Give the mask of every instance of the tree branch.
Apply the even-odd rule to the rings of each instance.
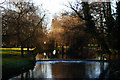
[[[70,5],[69,9],[70,8],[77,14],[80,19],[84,20],[86,19],[82,17],[84,16],[81,16],[79,12],[74,8],[70,2],[69,3],[69,7]]]

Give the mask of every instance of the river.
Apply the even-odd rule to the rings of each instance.
[[[33,78],[34,80],[37,79],[45,79],[49,78],[53,79],[60,78],[78,78],[88,80],[99,78],[101,73],[105,70],[106,70],[108,66],[108,62],[104,62],[88,61],[83,61],[77,60],[79,61],[36,61],[36,63],[33,70],[28,70],[30,71],[21,74],[10,79],[8,80],[14,80],[18,78],[25,79],[29,79]],[[107,72],[104,74],[108,74],[108,70]]]

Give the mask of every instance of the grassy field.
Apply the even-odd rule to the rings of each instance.
[[[0,53],[1,54],[3,55],[4,58],[4,55],[17,55],[21,55],[21,48],[0,48],[1,52]],[[22,49],[24,50],[24,54],[28,54],[27,48]],[[35,48],[30,48],[29,51],[33,51],[34,49]]]
[[[27,48],[24,48],[24,55],[26,56],[22,57],[21,56],[21,51],[20,50],[22,49],[18,48],[0,48],[1,51],[2,49],[2,52],[0,54],[2,54],[2,75],[3,79],[7,79],[11,77],[19,74],[30,69],[34,67],[34,59],[35,61],[34,53],[30,52],[35,49],[30,49],[30,50],[28,53]]]
[[[33,69],[34,65],[34,57],[26,57],[22,58],[18,56],[12,56],[14,57],[4,58],[2,60],[2,76],[3,80],[6,79],[8,79],[14,76],[17,76],[19,74],[29,70],[29,69]]]

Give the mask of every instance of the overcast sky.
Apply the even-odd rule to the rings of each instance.
[[[68,0],[33,0],[33,2],[34,2],[39,5],[42,4],[44,8],[45,9],[49,11],[49,13],[53,16],[54,14],[57,14],[64,11],[65,9],[66,11],[70,11],[70,9],[68,8],[65,5],[67,5],[68,4]],[[75,0],[71,0],[71,1],[75,1]],[[69,1],[70,1],[70,0]]]
[[[48,21],[50,23],[53,17],[54,17],[54,15],[58,15],[59,13],[62,13],[62,12],[67,11],[68,12],[72,10],[64,5],[68,5],[68,2],[75,2],[76,0],[30,0],[35,3],[36,5],[41,5],[41,3],[44,9],[46,10],[47,16],[50,19]],[[9,0],[9,1],[21,1],[21,0]],[[6,1],[5,0],[0,0],[0,2]],[[100,0],[92,0],[92,1],[100,1]],[[101,1],[106,1],[106,0],[101,0]],[[83,1],[86,1],[86,0]],[[90,1],[90,0],[87,0]],[[107,1],[108,1],[108,0]],[[50,26],[50,25],[49,26]]]
[[[32,0],[35,4],[40,5],[41,3],[43,7],[46,11],[47,9],[47,15],[49,24],[48,27],[50,27],[52,19],[55,15],[59,15],[61,12],[68,11],[66,12],[73,11],[71,9],[65,6],[66,5],[68,5],[68,1],[72,2],[71,1],[73,2],[74,1],[76,0]]]
[[[64,5],[68,5],[68,2],[72,2],[77,0],[29,0],[39,6],[40,5],[42,4],[42,8],[46,11],[47,15],[46,15],[48,19],[47,22],[48,20],[49,25],[47,26],[50,26],[50,24],[52,20],[52,19],[55,15],[59,15],[61,13],[65,11],[70,12],[68,11],[73,11],[71,9]],[[16,1],[14,2],[23,1],[30,1],[28,0],[0,0],[0,4],[1,3],[5,1],[10,2]]]

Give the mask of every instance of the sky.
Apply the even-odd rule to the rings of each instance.
[[[34,3],[39,6],[40,5],[42,4],[42,8],[46,11],[47,15],[46,15],[48,19],[47,20],[49,24],[48,23],[48,28],[51,24],[52,18],[54,18],[54,16],[58,15],[63,12],[65,11],[69,12],[70,11],[71,13],[72,10],[66,6],[64,5],[68,5],[68,2],[72,2],[77,0],[30,0],[30,1]],[[11,2],[16,1],[14,2],[21,1],[23,0],[0,0],[0,4],[1,3],[5,1]],[[25,1],[29,1],[29,0],[25,0]]]
[[[48,26],[52,25],[51,24],[52,19],[55,15],[59,15],[61,13],[65,11],[69,12],[73,11],[71,9],[64,5],[69,5],[68,2],[74,2],[77,0],[30,0],[33,2],[37,5],[41,5],[42,4],[44,10],[46,11],[48,19],[48,24],[49,22]],[[11,1],[23,1],[21,0],[8,0]],[[0,2],[6,1],[4,0],[0,0]],[[94,1],[100,1],[98,0],[91,0]],[[104,0],[103,1],[107,1],[105,0]],[[85,1],[86,0],[84,0],[84,1]],[[102,1],[102,0],[101,0],[101,1]]]
[[[48,11],[48,15],[50,20],[51,21],[54,16],[59,14],[65,11],[69,12],[73,11],[71,9],[67,7],[68,6],[70,5],[67,3],[72,2],[73,2],[73,3],[77,1],[75,0],[32,0],[35,4],[39,5],[42,4],[44,9],[46,9]],[[99,1],[106,2],[107,1],[108,3],[109,0],[82,0],[84,1],[88,1],[89,2],[90,1],[95,2]],[[65,6],[66,4],[67,6]]]
[[[65,10],[69,11],[72,10],[64,5],[67,5],[69,3],[67,2],[71,0],[34,0],[32,1],[34,2],[38,5],[42,4],[44,8],[45,9],[49,11],[49,14],[51,14],[51,16],[54,16],[54,14],[57,14],[64,11]],[[75,0],[72,0],[73,1]]]
[[[66,6],[67,4],[68,6],[68,1],[71,1],[69,2],[74,1],[76,0],[32,0],[35,4],[40,5],[41,3],[43,7],[47,12],[48,21],[49,25],[48,23],[48,29],[50,27],[52,19],[54,18],[54,16],[58,15],[63,12],[66,11],[68,12],[73,11],[71,9]]]
[[[42,3],[43,8],[48,11],[49,11],[49,15],[50,13],[53,17],[54,14],[60,13],[60,12],[65,10],[69,11],[72,10],[64,5],[67,5],[68,3],[68,1],[72,2],[77,0],[31,0],[30,1],[33,2],[38,5],[41,5]],[[4,0],[0,0],[0,4],[1,3],[5,1],[13,2],[13,1],[17,2],[18,1],[28,1],[30,0]]]

